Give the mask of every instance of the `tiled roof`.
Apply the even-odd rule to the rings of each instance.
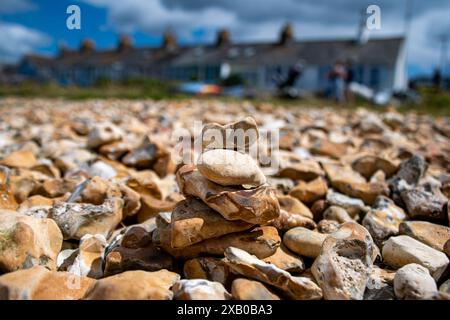
[[[351,59],[353,63],[363,62],[367,64],[383,64],[394,65],[404,39],[402,36],[393,38],[373,39],[364,44],[358,44],[352,39],[302,41],[281,45],[274,43],[246,43],[226,44],[222,46],[206,45],[178,47],[169,50],[161,47],[133,48],[123,51],[117,50],[93,51],[89,52],[69,51],[52,59],[43,56],[29,55],[24,58],[39,66],[53,63],[55,67],[109,66],[115,63],[121,63],[128,66],[160,66],[166,64],[170,64],[174,66],[205,65],[218,64],[225,61],[244,65],[248,64],[291,65],[302,59],[305,64],[318,65],[329,65],[340,59],[344,60]]]
[[[305,64],[320,65],[327,65],[331,64],[337,60],[345,60],[350,59],[355,63],[361,62],[373,64],[394,64],[403,41],[402,37],[397,38],[381,39],[372,40],[364,44],[358,44],[353,40],[329,40],[296,42],[288,45],[283,46],[275,44],[260,43],[252,44],[233,44],[217,48],[210,46],[201,46],[192,48],[184,54],[179,56],[174,62],[179,65],[200,64],[212,64],[220,62],[227,61],[238,64],[282,64],[291,65],[299,60],[303,60]]]

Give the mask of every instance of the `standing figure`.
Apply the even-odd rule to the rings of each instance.
[[[347,71],[344,65],[341,61],[336,61],[332,69],[328,75],[328,79],[330,84],[330,88],[331,98],[340,103],[345,102],[345,83],[347,76]]]

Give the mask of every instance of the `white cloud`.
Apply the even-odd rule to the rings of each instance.
[[[36,5],[30,1],[28,0],[2,0],[1,2],[0,9],[0,13],[7,14],[12,14],[20,12],[28,11],[36,9]]]
[[[323,6],[316,7],[311,3],[297,3],[293,0],[270,0],[262,6],[260,1],[247,0],[242,2],[230,1],[209,1],[207,5],[198,6],[194,9],[188,7],[188,3],[183,2],[184,6],[174,5],[168,6],[165,0],[123,0],[119,1],[105,0],[84,0],[84,2],[97,6],[106,8],[108,17],[108,26],[120,32],[130,32],[138,30],[155,35],[159,35],[167,28],[173,29],[183,41],[199,40],[192,36],[193,31],[200,27],[206,29],[202,39],[209,42],[213,39],[218,28],[226,27],[230,29],[233,39],[240,41],[244,40],[257,41],[277,39],[281,26],[288,20],[293,23],[298,31],[297,35],[301,38],[330,37],[337,35],[352,36],[356,33],[360,9],[360,5],[356,6],[355,12],[347,14],[347,19],[338,16],[338,19],[332,19],[323,24],[323,17],[334,17],[333,11],[325,12]],[[303,19],[303,15],[320,15],[322,20]],[[261,18],[257,19],[259,13]]]
[[[332,2],[326,5],[315,0],[266,0],[262,2],[258,0],[217,0],[213,1],[195,0],[123,0],[119,1],[111,0],[83,0],[92,5],[106,8],[108,16],[108,23],[111,28],[121,32],[130,32],[136,30],[147,32],[155,35],[159,34],[165,29],[170,27],[181,37],[189,38],[192,31],[201,27],[206,29],[206,38],[211,38],[218,27],[227,27],[231,30],[233,38],[249,40],[264,40],[275,39],[278,35],[280,27],[287,21],[292,22],[297,30],[297,35],[301,38],[332,37],[337,36],[354,36],[357,30],[362,9],[365,5],[361,1],[345,0],[337,5]],[[403,14],[401,6],[392,6],[389,1],[382,7],[384,27],[380,35],[393,34],[399,34],[402,30],[404,20],[397,17]]]
[[[158,0],[147,1],[141,0],[123,0],[119,1],[97,0],[85,0],[85,2],[97,6],[105,7],[108,11],[108,26],[120,32],[131,32],[138,30],[154,35],[159,35],[165,30],[169,28],[175,31],[179,37],[187,41],[192,40],[192,31],[199,27],[205,27],[210,30],[237,24],[236,17],[234,13],[224,9],[212,7],[203,9],[193,12],[176,8],[170,9],[166,7]]]
[[[19,24],[11,23],[0,23],[0,61],[12,63],[17,61],[22,55],[32,52],[39,47],[47,45],[51,42],[51,38],[47,35],[37,30],[31,29]]]
[[[409,43],[409,49],[410,63],[422,68],[438,67],[440,62],[440,47],[439,36],[444,33],[450,36],[450,22],[447,17],[450,17],[450,8],[441,8],[440,10],[430,11],[414,20],[411,30],[411,40]]]

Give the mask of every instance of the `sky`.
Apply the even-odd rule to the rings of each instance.
[[[370,37],[396,36],[404,34],[408,30],[408,69],[410,76],[429,74],[440,64],[441,35],[450,33],[450,0],[260,0],[0,0],[0,63],[16,63],[23,55],[31,52],[49,55],[57,54],[60,43],[73,48],[78,47],[83,38],[92,38],[99,49],[115,48],[119,34],[128,34],[132,37],[136,46],[160,45],[162,33],[166,30],[173,30],[181,44],[207,43],[213,41],[219,28],[229,28],[233,41],[275,41],[283,24],[290,21],[295,29],[295,35],[299,40],[312,39],[355,37],[363,10],[373,3],[381,8],[381,29],[370,31]],[[69,30],[66,26],[67,6],[77,4],[81,10],[81,30]],[[407,1],[410,1],[411,22],[409,29],[406,23]]]

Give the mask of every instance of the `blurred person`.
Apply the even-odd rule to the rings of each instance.
[[[345,102],[345,83],[347,76],[347,71],[344,64],[340,61],[336,61],[332,69],[328,75],[328,79],[330,86],[330,92],[331,98],[340,103]]]
[[[442,76],[440,71],[437,67],[434,71],[432,78],[432,82],[433,86],[434,89],[439,90],[441,88],[442,80]]]
[[[345,80],[345,98],[347,102],[349,102],[353,101],[353,95],[350,89],[350,87],[351,83],[355,81],[355,72],[353,66],[353,64],[351,60],[348,60],[346,64],[346,72],[347,72]]]
[[[304,67],[303,63],[299,61],[295,64],[289,68],[288,74],[286,78],[281,78],[277,85],[281,95],[286,95],[286,92],[289,96],[289,92],[294,88],[296,83],[301,76],[303,72]]]

